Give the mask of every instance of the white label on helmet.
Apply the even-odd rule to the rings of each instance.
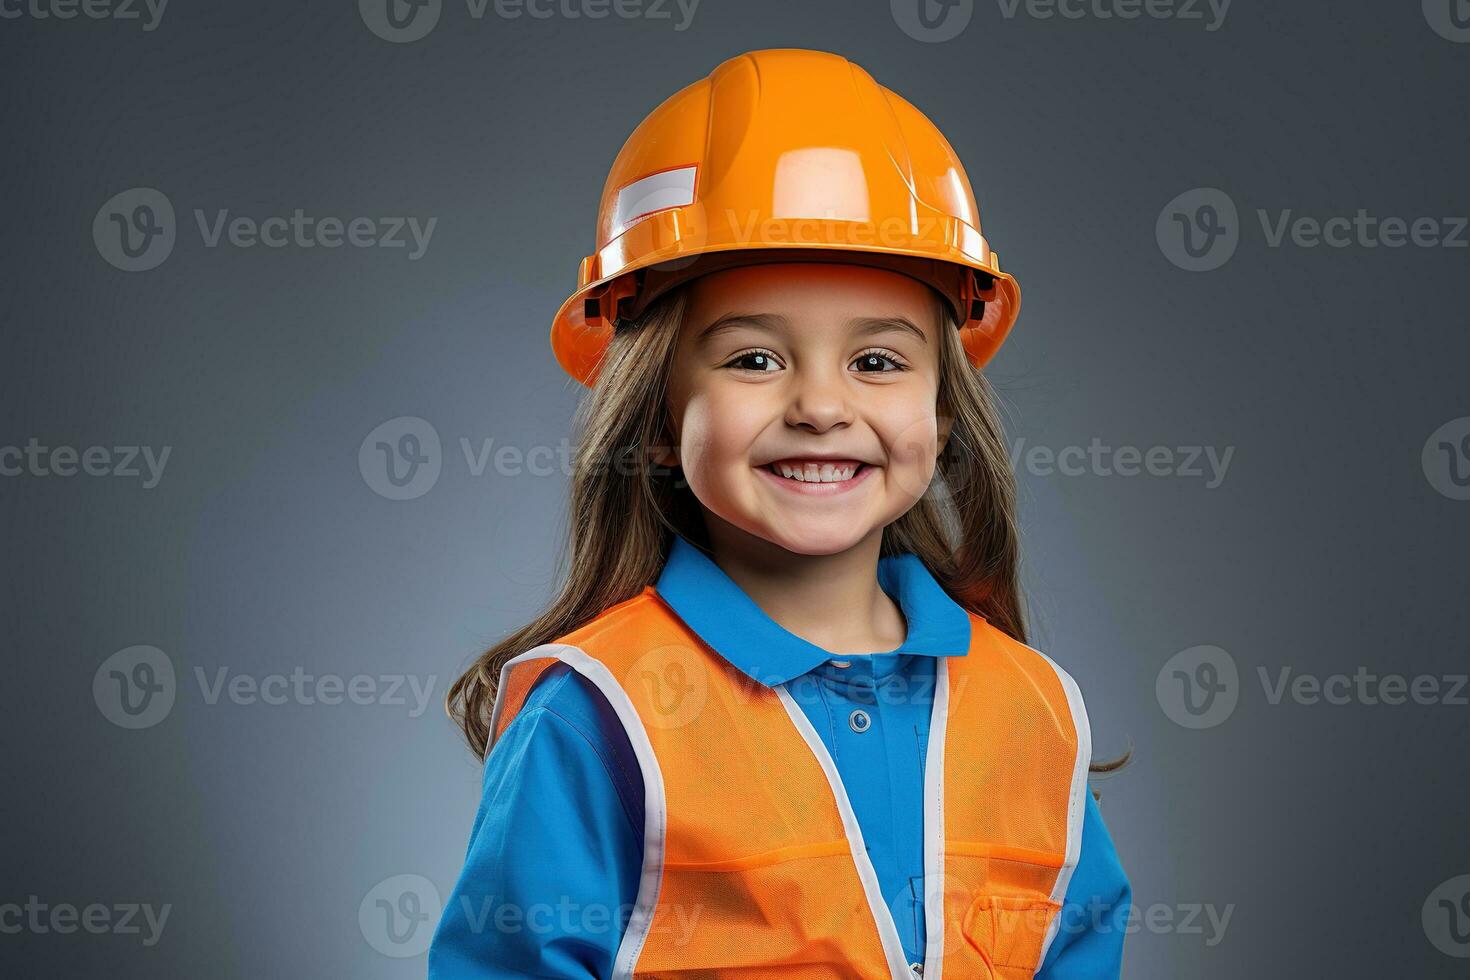
[[[613,237],[620,235],[631,225],[647,215],[672,208],[686,206],[693,203],[697,165],[653,173],[621,188],[618,192],[613,211],[613,227],[611,233]]]

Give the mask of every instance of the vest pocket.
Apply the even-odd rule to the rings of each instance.
[[[1049,901],[1008,896],[981,895],[971,903],[961,924],[961,932],[989,967],[996,980],[1010,980],[1022,977],[1031,978],[1040,966],[1041,947],[1049,925],[1060,912],[1060,905]]]

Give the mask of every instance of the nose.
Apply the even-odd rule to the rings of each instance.
[[[834,427],[849,425],[853,418],[848,381],[841,371],[819,370],[807,370],[796,377],[791,387],[791,397],[785,416],[786,423],[791,426],[804,428],[819,433]]]

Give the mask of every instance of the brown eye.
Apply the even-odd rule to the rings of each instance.
[[[905,370],[906,366],[901,363],[889,352],[875,350],[862,353],[852,363],[859,365],[859,373],[889,373],[893,370]],[[883,367],[884,363],[892,365],[891,369]]]
[[[776,366],[774,356],[768,352],[760,350],[751,350],[738,355],[724,366],[745,370],[760,372],[768,372]]]

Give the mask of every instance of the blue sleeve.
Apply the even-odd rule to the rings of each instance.
[[[523,707],[493,747],[485,764],[482,795],[461,874],[445,906],[428,954],[429,980],[485,980],[505,977],[608,978],[640,883],[643,842],[643,790],[641,776],[625,732],[600,691],[565,664],[554,664],[538,679]]]
[[[1087,795],[1081,851],[1064,900],[1059,929],[1036,980],[1116,980],[1121,976],[1123,944],[1131,906],[1131,886],[1125,874],[1096,802],[1089,791]]]

